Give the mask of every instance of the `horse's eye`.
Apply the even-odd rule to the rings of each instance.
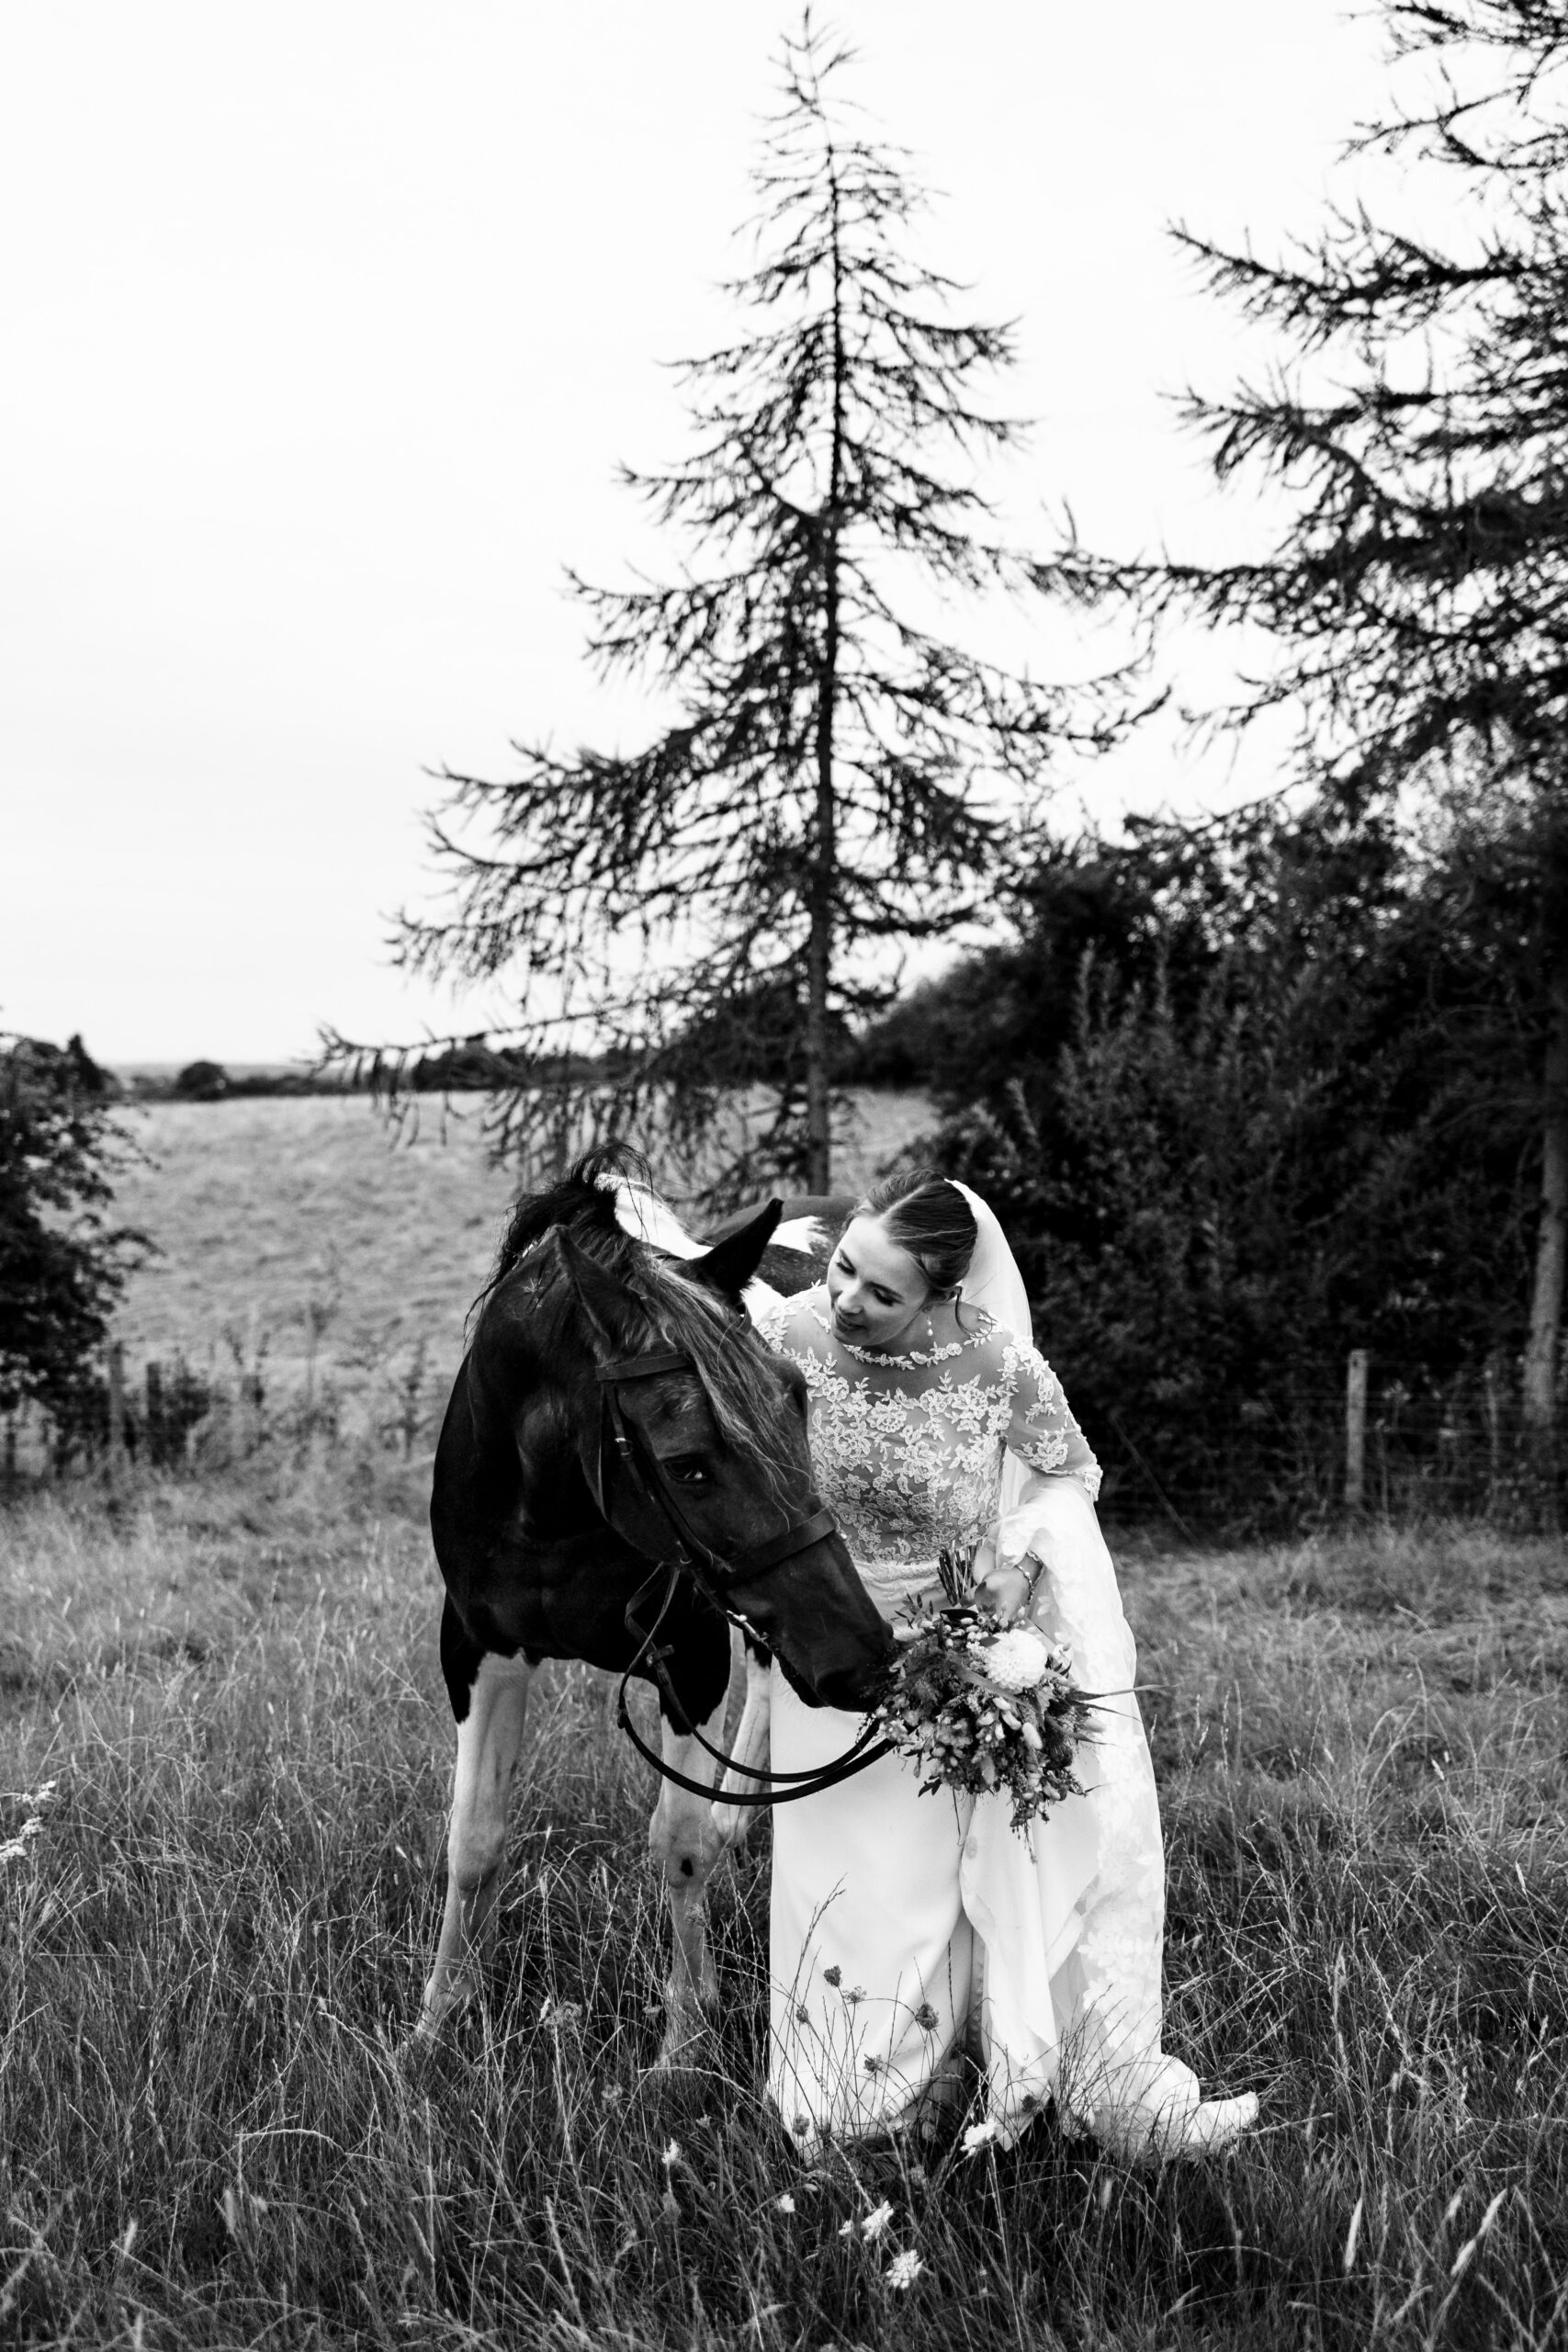
[[[678,1484],[691,1487],[706,1486],[710,1482],[706,1464],[702,1457],[694,1455],[667,1458],[660,1465],[666,1474]]]

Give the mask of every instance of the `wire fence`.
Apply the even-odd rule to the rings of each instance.
[[[1105,1474],[1101,1510],[1121,1523],[1166,1524],[1189,1538],[1248,1529],[1318,1526],[1364,1515],[1402,1522],[1435,1517],[1483,1517],[1507,1523],[1554,1524],[1562,1482],[1521,1424],[1517,1372],[1497,1359],[1437,1378],[1427,1367],[1355,1351],[1338,1379],[1300,1385],[1284,1400],[1218,1400],[1213,1411],[1176,1427],[1084,1392],[1081,1415]],[[130,1361],[115,1346],[83,1385],[69,1417],[26,1406],[0,1419],[0,1479],[12,1485],[54,1477],[118,1476],[130,1466],[192,1476],[221,1471],[271,1445],[369,1448],[409,1459],[433,1443],[444,1398],[421,1342],[379,1360],[373,1372],[311,1360],[285,1377],[269,1362],[264,1341],[231,1347],[231,1363],[196,1368],[183,1356]]]
[[[271,1364],[264,1334],[259,1342],[231,1344],[230,1364],[194,1365],[184,1354],[132,1360],[116,1344],[83,1377],[65,1408],[55,1412],[27,1401],[0,1418],[0,1483],[12,1486],[75,1477],[116,1478],[131,1468],[197,1476],[225,1470],[269,1447],[292,1445],[329,1453],[341,1447],[370,1448],[409,1458],[433,1442],[445,1398],[432,1380],[428,1351],[422,1340],[367,1363],[339,1364],[312,1356],[288,1373]]]
[[[1233,1525],[1313,1525],[1367,1515],[1399,1521],[1441,1517],[1484,1517],[1506,1522],[1551,1522],[1560,1500],[1560,1468],[1522,1420],[1517,1369],[1496,1360],[1438,1375],[1427,1365],[1353,1351],[1339,1379],[1298,1384],[1286,1399],[1224,1403],[1200,1433],[1140,1429],[1112,1405],[1103,1406],[1093,1436],[1106,1473],[1103,1506],[1111,1516],[1128,1521],[1163,1520],[1191,1533]]]

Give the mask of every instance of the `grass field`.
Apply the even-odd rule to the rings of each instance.
[[[0,1506],[0,2342],[93,2347],[379,2345],[942,2352],[950,2346],[1176,2352],[1218,2347],[1568,2346],[1567,1561],[1562,1546],[1441,1527],[1213,1554],[1122,1541],[1168,1841],[1168,2041],[1216,2088],[1260,2091],[1263,2125],[1232,2158],[1134,2175],[1041,2124],[1010,2156],[964,2159],[957,2143],[840,2155],[804,2174],[762,2106],[766,1832],[715,1889],[723,2020],[685,2072],[655,2073],[666,1928],[644,1853],[650,1777],[612,1729],[609,1686],[584,1669],[551,1668],[536,1693],[492,1995],[434,2067],[401,2056],[438,1921],[452,1730],[434,1655],[438,1589],[423,1521],[430,1430],[510,1193],[469,1124],[399,1146],[354,1102],[160,1106],[119,1205],[165,1252],[133,1285],[120,1329],[130,1357],[265,1358],[275,1402],[310,1376],[371,1408],[359,1434],[309,1443],[277,1409],[249,1455],[195,1477],[64,1484]],[[374,1439],[376,1401],[423,1341],[431,1369],[412,1459]],[[873,1098],[850,1176],[887,1156],[926,1115],[918,1099]],[[913,2284],[895,2286],[894,2255],[919,2257]]]
[[[761,2106],[765,1837],[716,1894],[724,2023],[684,2074],[652,2073],[664,1931],[643,1852],[649,1780],[610,1729],[607,1686],[581,1668],[549,1670],[529,1736],[493,1995],[439,2067],[411,2071],[399,2058],[436,1926],[450,1730],[434,1662],[435,1607],[417,1474],[367,1455],[304,1465],[278,1453],[222,1481],[141,1484],[111,1510],[86,1489],[46,1492],[0,1517],[0,2339],[41,2345],[820,2347],[1545,2346],[1568,2340],[1568,1829],[1563,1823],[1568,1576],[1561,1549],[1470,1532],[1389,1534],[1216,1555],[1123,1547],[1169,1841],[1168,2041],[1214,2085],[1262,2092],[1263,2126],[1234,2157],[1138,2176],[1061,2141],[1049,2120],[1001,2161],[933,2148],[843,2155],[803,2175]],[[912,2287],[889,2283],[894,2253],[919,2256]]]

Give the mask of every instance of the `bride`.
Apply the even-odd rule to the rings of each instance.
[[[761,1335],[807,1376],[814,1464],[869,1592],[887,1617],[936,1591],[938,1551],[975,1553],[975,1574],[1002,1617],[1027,1616],[1071,1648],[1077,1684],[1105,1698],[1077,1769],[1089,1793],[1066,1800],[1023,1838],[1010,1828],[1005,1797],[919,1793],[912,1767],[890,1755],[854,1778],[775,1813],[770,1926],[773,2019],[770,2092],[798,2146],[898,2130],[961,2090],[965,2053],[980,2061],[991,2136],[1010,2143],[1051,2099],[1065,2124],[1126,2157],[1166,2157],[1228,2145],[1256,2116],[1255,2098],[1203,2100],[1191,2070],[1161,2051],[1163,1854],[1155,1782],[1136,1699],[1134,1649],[1094,1509],[1100,1470],[1050,1368],[1033,1349],[1023,1283],[995,1216],[969,1189],[924,1170],[882,1182],[860,1204],[833,1251],[825,1286],[765,1307]],[[856,1718],[802,1704],[774,1667],[771,1690],[773,1763],[802,1772],[835,1758],[855,1736]]]

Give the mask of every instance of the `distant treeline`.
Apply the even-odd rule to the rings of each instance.
[[[371,1072],[335,1067],[329,1069],[294,1065],[231,1069],[215,1060],[199,1059],[174,1071],[96,1071],[106,1089],[141,1102],[173,1101],[208,1103],[237,1099],[321,1096],[374,1091]],[[481,1035],[414,1059],[400,1075],[400,1087],[423,1091],[488,1091],[527,1075],[517,1056],[490,1046]]]

